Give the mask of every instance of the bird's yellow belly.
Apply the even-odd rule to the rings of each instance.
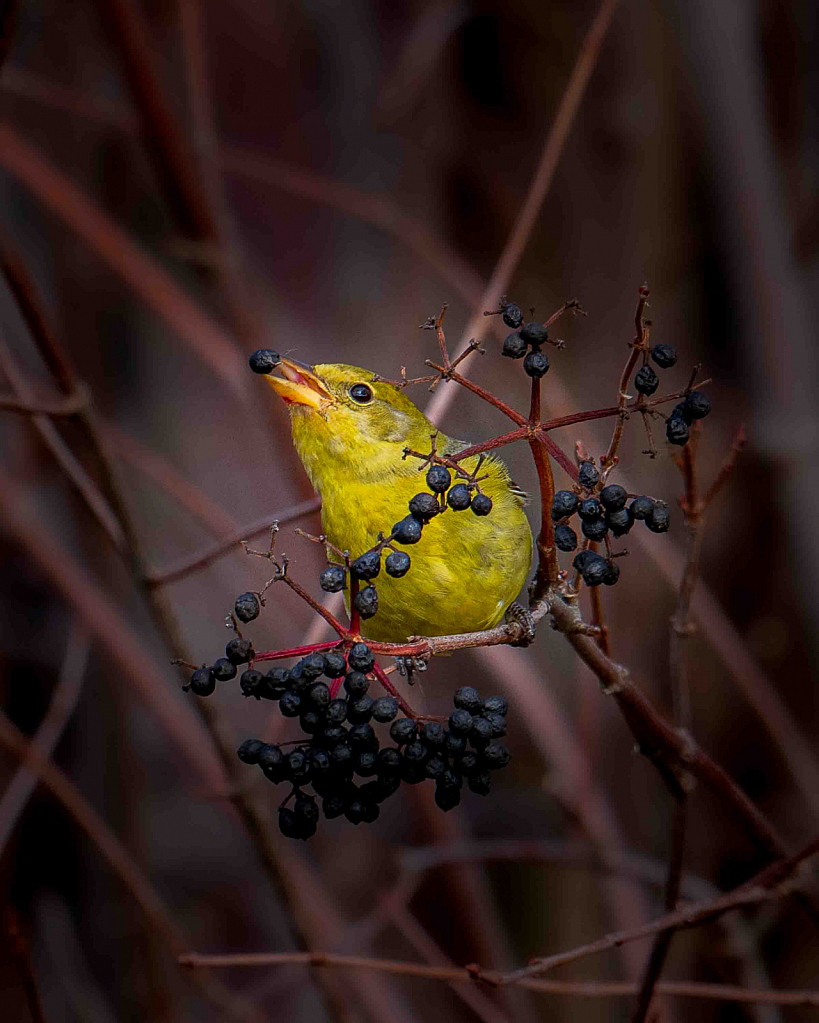
[[[488,479],[481,487],[495,502],[490,515],[480,518],[469,510],[457,512],[448,509],[425,526],[420,543],[400,547],[409,554],[413,564],[402,579],[390,578],[383,569],[374,581],[379,597],[379,610],[374,617],[362,623],[362,633],[371,639],[399,643],[414,635],[434,636],[475,631],[494,627],[522,588],[531,565],[532,537],[525,513],[504,479]],[[389,501],[374,498],[374,487],[344,480],[343,492],[322,487],[322,516],[324,532],[333,544],[355,557],[375,544],[380,530],[387,535],[393,523],[406,516],[409,499],[423,488],[423,478],[415,475],[391,481]]]

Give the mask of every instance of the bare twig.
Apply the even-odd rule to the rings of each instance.
[[[79,697],[91,647],[90,638],[85,627],[75,617],[70,625],[67,645],[58,679],[47,711],[32,742],[32,746],[44,759],[50,757],[72,715]],[[0,800],[0,854],[4,848],[37,784],[36,776],[25,767],[21,766],[6,788]]]

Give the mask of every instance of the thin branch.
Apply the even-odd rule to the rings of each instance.
[[[162,939],[173,955],[178,956],[188,943],[184,933],[150,881],[148,877],[115,835],[67,777],[38,751],[34,745],[28,742],[11,721],[0,710],[0,743],[15,755],[59,801],[83,830],[133,897],[146,917],[149,925]],[[230,1013],[231,1018],[261,1022],[261,1014],[229,992],[219,983],[206,975],[196,980],[196,987],[212,1002]]]
[[[649,295],[649,289],[645,287],[640,287],[637,309],[635,316],[635,325],[636,335],[620,379],[618,399],[618,417],[607,452],[600,459],[601,468],[605,470],[614,465],[623,432],[626,415],[626,407],[629,396],[627,392],[632,373],[638,360],[643,353],[647,344],[646,337],[646,329],[643,319],[643,314]]]
[[[36,197],[86,242],[109,267],[123,279],[144,302],[166,321],[190,347],[230,388],[235,395],[245,395],[246,368],[231,337],[192,300],[188,297],[158,262],[149,256],[83,191],[47,160],[8,123],[0,120],[0,166],[22,182]]]
[[[49,706],[32,741],[32,747],[45,759],[50,758],[77,704],[86,670],[91,647],[90,636],[85,628],[75,616],[70,624],[67,644],[58,680],[53,692]],[[7,786],[0,800],[0,856],[5,847],[22,812],[36,787],[38,777],[22,765]]]
[[[725,912],[746,906],[754,905],[783,895],[782,886],[805,860],[819,853],[819,838],[815,838],[795,855],[777,861],[734,890],[716,899],[696,903],[667,914],[647,924],[626,932],[616,932],[569,951],[531,960],[527,966],[505,974],[497,980],[482,975],[482,979],[506,985],[597,953],[674,928],[686,928],[709,922]]]
[[[145,576],[147,584],[152,587],[164,586],[177,581],[205,568],[220,558],[237,550],[241,541],[269,531],[275,521],[282,525],[299,519],[320,510],[321,502],[317,497],[274,513],[236,530],[230,535],[218,540],[203,550],[182,559],[163,569],[149,570]]]
[[[0,396],[0,410],[26,415],[37,415],[51,417],[70,417],[75,415],[85,407],[86,399],[82,394],[78,393],[59,401],[53,402],[41,399],[37,399],[32,402],[25,402],[15,398]]]

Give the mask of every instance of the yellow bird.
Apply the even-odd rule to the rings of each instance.
[[[405,448],[428,452],[434,427],[400,389],[362,368],[341,364],[306,365],[283,357],[279,365],[283,377],[264,377],[289,406],[294,444],[312,484],[322,499],[322,530],[332,544],[356,557],[376,544],[379,532],[388,535],[394,523],[408,515],[408,502],[427,487],[417,459],[402,457]],[[498,624],[524,584],[532,559],[532,535],[524,510],[525,497],[514,484],[503,461],[489,453],[481,464],[481,491],[490,497],[494,506],[486,517],[448,508],[425,525],[419,543],[403,548],[413,562],[406,576],[396,579],[382,572],[375,581],[380,604],[376,615],[362,623],[362,634],[374,640],[403,643],[411,636],[434,636],[488,629]],[[437,452],[451,456],[469,445],[438,433]],[[478,456],[463,460],[464,470],[475,473]]]

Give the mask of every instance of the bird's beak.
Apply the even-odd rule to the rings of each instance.
[[[325,385],[310,366],[294,360],[282,358],[279,366],[284,378],[268,375],[264,376],[266,380],[287,404],[303,405],[318,410],[328,403],[332,397]]]

